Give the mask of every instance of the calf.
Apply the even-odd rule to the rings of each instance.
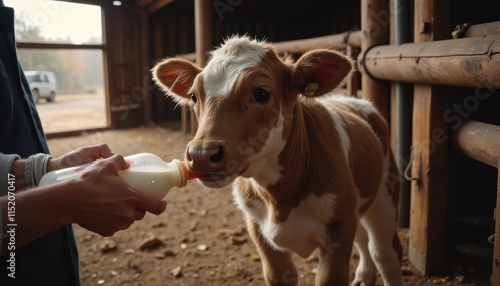
[[[205,187],[218,188],[231,184],[236,205],[245,213],[248,230],[261,256],[264,276],[268,285],[298,285],[298,275],[292,259],[291,251],[305,258],[318,249],[319,263],[315,280],[317,285],[347,285],[349,281],[349,264],[353,241],[361,256],[352,285],[374,285],[377,269],[381,275],[385,285],[401,285],[401,245],[396,231],[398,186],[391,181],[398,173],[388,142],[388,132],[386,122],[369,101],[331,94],[331,91],[351,73],[353,62],[339,53],[324,49],[313,50],[305,54],[295,63],[282,62],[270,43],[257,41],[245,36],[235,36],[226,40],[221,47],[211,52],[211,57],[206,67],[202,69],[184,59],[174,58],[163,60],[152,71],[156,83],[179,103],[190,105],[198,118],[199,128],[186,150],[185,158],[191,171],[206,173],[199,179]]]

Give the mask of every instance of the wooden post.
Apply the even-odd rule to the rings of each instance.
[[[412,164],[412,177],[418,178],[418,181],[412,181],[411,192],[409,254],[410,262],[424,275],[433,274],[443,269],[445,265],[446,207],[448,183],[447,148],[446,140],[449,138],[448,127],[442,116],[447,107],[445,89],[430,85],[416,84],[414,88],[413,133],[413,144],[414,160]],[[414,32],[414,42],[432,41],[447,37],[450,32],[445,30],[449,25],[449,0],[444,1],[423,0],[415,1]]]
[[[208,60],[208,53],[212,48],[212,5],[210,1],[202,0],[195,0],[194,6],[195,12],[195,28],[196,62],[201,68],[205,65]]]
[[[357,97],[357,92],[359,88],[359,73],[357,70],[352,73],[351,77],[347,82],[347,90],[346,94],[349,96]],[[350,58],[355,59],[358,57],[359,53],[359,48],[357,48],[351,45],[348,45],[346,49],[346,53]]]
[[[151,69],[149,60],[150,58],[150,48],[149,41],[150,37],[149,30],[149,14],[146,7],[139,9],[140,17],[140,31],[139,35],[141,38],[140,44],[141,64],[142,67],[141,74],[150,78],[149,70]],[[146,125],[153,125],[152,99],[152,93],[149,88],[145,88],[144,91],[145,92],[143,100],[144,100],[143,105],[144,110],[143,113],[143,119]],[[144,70],[148,71],[147,75],[144,75]],[[150,79],[147,84],[152,84],[149,83]]]
[[[491,284],[494,286],[500,286],[500,157],[499,155],[498,159],[497,190],[497,200],[494,218],[495,220],[495,235],[494,239],[495,241],[494,245],[493,262],[493,266],[491,280]],[[497,143],[500,144],[500,142]]]
[[[195,0],[194,6],[195,18],[195,27],[196,63],[201,67],[205,66],[208,60],[208,53],[212,48],[212,5],[211,1],[201,0]],[[197,128],[197,124],[196,119],[192,111],[190,114],[190,130],[191,134],[195,133]]]
[[[361,44],[362,56],[371,46],[382,44],[387,44],[389,39],[389,34],[390,14],[388,5],[388,1],[380,0],[361,0],[361,23],[362,37]],[[362,83],[362,96],[373,101],[375,105],[384,117],[389,122],[389,99],[390,89],[389,82],[377,80],[371,77],[366,73],[362,73],[361,79]],[[363,63],[362,58],[360,64],[361,66]]]

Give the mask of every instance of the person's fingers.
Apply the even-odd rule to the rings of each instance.
[[[114,155],[115,153],[111,150],[107,144],[102,144],[98,145],[100,148],[100,154],[102,158],[108,158]]]
[[[128,168],[129,165],[125,160],[123,156],[118,154],[115,154],[110,157],[103,160],[103,161],[108,162],[116,172],[120,171],[120,170]]]
[[[159,200],[155,198],[149,196],[141,192],[141,195],[138,208],[149,212],[153,214],[158,215],[164,212],[166,208],[167,204],[167,202],[163,200]]]
[[[138,220],[142,220],[144,218],[146,211],[144,210],[136,209],[134,215],[134,219],[138,221]]]
[[[99,144],[91,146],[82,147],[82,151],[83,151],[85,155],[92,159],[94,161],[101,158],[108,158],[115,154],[112,152],[108,145],[103,143],[104,144]]]

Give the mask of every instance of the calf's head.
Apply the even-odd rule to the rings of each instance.
[[[196,114],[199,127],[193,140],[188,144],[185,155],[188,166],[192,171],[206,173],[200,179],[206,187],[223,187],[239,176],[254,178],[258,184],[265,186],[277,182],[281,176],[279,155],[285,147],[293,128],[300,128],[300,120],[296,120],[300,107],[299,96],[312,97],[321,96],[335,88],[350,72],[352,68],[351,60],[334,51],[322,49],[308,52],[293,64],[283,62],[269,43],[256,41],[245,36],[235,36],[226,40],[224,44],[212,52],[207,66],[203,69],[188,61],[178,58],[167,59],[157,64],[152,70],[155,83],[180,104],[188,104]]]

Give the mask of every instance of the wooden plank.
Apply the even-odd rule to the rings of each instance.
[[[460,128],[454,132],[452,136],[454,145],[460,152],[469,157],[489,165],[498,169],[498,164],[500,148],[500,126],[474,121],[464,121]]]
[[[425,85],[416,85],[414,89],[413,134],[413,149],[412,178],[418,178],[418,181],[412,181],[411,191],[409,256],[412,263],[422,274],[427,275],[438,272],[444,267],[445,259],[445,239],[446,233],[445,221],[446,217],[447,183],[448,172],[447,163],[447,124],[441,117],[447,106],[445,94],[435,91],[436,87]]]
[[[500,169],[499,167],[497,177],[497,199],[495,213],[495,238],[494,249],[492,265],[493,265],[492,269],[491,284],[494,286],[500,286]],[[497,165],[500,166],[500,156]]]
[[[445,87],[415,84],[414,89],[413,130],[412,142],[413,148],[412,177],[419,179],[412,182],[411,191],[409,244],[408,249],[410,262],[424,275],[429,275],[441,271],[445,266],[446,232],[446,206],[448,186],[448,175],[447,158],[448,150],[446,142],[449,137],[447,133],[448,127],[442,116],[448,105]],[[414,42],[421,42],[438,40],[447,37],[447,30],[442,28],[448,26],[450,17],[449,12],[449,0],[439,1],[423,0],[414,2]]]

